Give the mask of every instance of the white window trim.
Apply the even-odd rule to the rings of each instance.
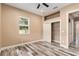
[[[30,18],[29,18],[25,16],[21,16],[20,15],[19,20],[21,20],[21,18],[25,18],[28,19],[28,25],[20,25],[19,23],[19,26],[28,26],[28,32],[24,34],[22,34],[19,32],[20,35],[23,35],[30,34]],[[19,22],[19,21],[18,20],[18,22]]]

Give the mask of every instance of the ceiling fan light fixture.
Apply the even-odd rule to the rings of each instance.
[[[37,9],[40,7],[40,4],[38,4]]]
[[[42,3],[44,6],[49,7],[49,5],[45,3]]]
[[[49,7],[49,5],[45,3],[40,3],[42,4],[39,3],[38,2],[37,9],[39,9],[41,5],[46,6],[44,7]]]

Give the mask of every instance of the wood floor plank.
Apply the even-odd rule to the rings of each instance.
[[[29,45],[31,44],[26,44],[26,46],[30,48],[33,52],[32,54],[35,56],[38,55],[36,56],[41,56],[39,55],[44,56],[44,54],[43,54],[37,49],[33,46]]]
[[[27,44],[23,44],[25,45],[18,46],[11,48],[5,49],[0,51],[0,56],[76,56],[76,54],[71,51],[70,51],[67,49],[62,48],[58,46],[54,45],[52,45],[56,43],[51,44],[45,41],[40,41],[38,42]]]
[[[19,52],[17,52],[20,57],[20,55],[23,56],[27,56],[25,55],[30,56],[31,55],[27,49],[23,46],[18,46],[17,48]]]
[[[70,55],[65,53],[64,53],[58,50],[53,49],[47,46],[43,45],[40,44],[40,46],[48,50],[57,56],[63,55],[61,56],[66,55],[64,56]]]
[[[57,47],[49,44],[48,42],[38,42],[38,43],[36,42],[36,44],[40,44],[47,47],[46,47],[54,50],[54,49],[57,50],[58,52],[60,52],[60,53],[64,53],[63,55],[65,54],[65,55],[72,55],[72,56],[75,56],[76,55],[62,50],[64,50]],[[55,48],[53,49],[53,48]],[[65,53],[64,52],[65,52]]]
[[[45,48],[44,46],[40,45],[37,44],[38,47],[42,49],[41,50],[45,51],[45,53],[51,56],[55,56],[58,55],[49,49],[50,48]],[[52,54],[52,52],[53,52],[53,53]]]
[[[46,50],[43,49],[33,44],[30,45],[32,46],[36,49],[43,54],[47,56],[51,55],[47,53],[46,54]],[[45,51],[45,52],[44,52],[44,51]]]

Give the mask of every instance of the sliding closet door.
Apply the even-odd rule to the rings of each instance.
[[[51,40],[52,42],[56,42],[59,43],[60,41],[60,22],[54,22],[56,23],[52,23],[51,26],[51,32],[52,36],[51,34]]]

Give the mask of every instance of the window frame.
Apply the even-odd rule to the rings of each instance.
[[[29,18],[25,16],[20,16],[19,19],[19,23],[18,21],[19,26],[19,34],[22,35],[30,34],[30,18]],[[24,26],[28,27],[28,28],[27,32],[23,33],[20,32],[21,30],[20,31],[20,26]],[[26,18],[24,19],[28,20],[28,25],[24,25],[20,24],[20,21],[22,21],[21,17],[22,18]]]

